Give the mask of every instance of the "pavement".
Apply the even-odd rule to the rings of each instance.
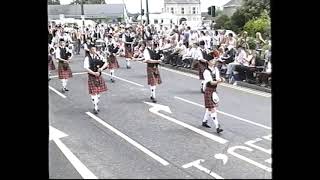
[[[163,84],[156,87],[157,104],[151,103],[150,98],[150,90],[147,84],[146,69],[146,64],[138,62],[131,62],[132,68],[126,70],[124,58],[118,57],[120,68],[115,71],[116,83],[110,83],[109,70],[105,70],[103,76],[106,81],[108,91],[102,94],[99,105],[100,111],[98,115],[92,114],[93,106],[88,93],[87,76],[82,66],[84,57],[82,50],[81,55],[75,55],[71,64],[71,68],[75,75],[68,82],[69,93],[61,94],[61,84],[56,71],[52,72],[52,79],[49,83],[49,120],[50,128],[49,151],[49,176],[54,179],[63,178],[94,178],[107,179],[111,178],[158,179],[218,179],[222,178],[227,179],[236,178],[247,179],[268,179],[272,178],[271,157],[271,94],[246,88],[223,84],[218,87],[220,102],[218,109],[218,118],[224,131],[218,135],[215,131],[214,124],[209,121],[210,128],[205,128],[201,126],[203,116],[205,112],[203,94],[200,93],[200,81],[196,75],[164,67],[159,68]]]

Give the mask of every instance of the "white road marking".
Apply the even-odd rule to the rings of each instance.
[[[204,162],[204,160],[203,159],[199,159],[197,160],[192,162],[184,165],[181,167],[185,168],[185,169],[193,166],[202,171],[208,174],[217,179],[224,179],[224,178],[217,174],[204,167],[200,165],[200,162]]]
[[[270,159],[268,159],[264,161],[270,164],[272,163],[272,158],[268,158]]]
[[[263,136],[264,139],[271,141],[272,135],[270,134],[271,135]]]
[[[220,154],[215,154],[214,158],[215,157],[217,159],[218,159],[222,160],[224,165],[226,164],[228,160],[228,156],[227,156],[224,154],[218,153]]]
[[[154,106],[150,108],[149,111],[166,119],[172,122],[182,126],[201,135],[206,137],[214,141],[218,142],[222,144],[224,144],[228,142],[229,141],[218,136],[216,136],[212,134],[197,128],[185,123],[168,116],[165,115],[158,112],[160,110],[167,111],[165,112],[171,113],[171,111],[169,107],[153,103],[145,102],[144,103]]]
[[[72,73],[72,75],[80,75],[87,74],[87,72],[81,72],[77,73]],[[53,75],[55,76],[50,76],[50,78],[57,78],[59,76],[57,75]]]
[[[258,126],[263,128],[271,130],[271,127],[266,126],[252,121],[236,116],[231,114],[227,113],[217,110],[217,112],[226,116],[228,116],[239,120],[242,121]],[[173,98],[181,100],[188,103],[195,105],[200,107],[205,108],[203,105],[187,100],[176,96]]]
[[[142,85],[131,81],[115,76],[113,77],[129,83],[142,87],[145,87]],[[104,74],[108,76],[112,76],[108,73],[102,72]]]
[[[225,83],[221,83],[220,85],[226,87],[238,90],[249,93],[262,96],[265,97],[271,97],[271,94],[269,93],[261,92],[253,90],[248,88],[236,86]],[[170,69],[162,66],[161,69],[162,69],[172,72],[182,75],[197,79],[199,78],[199,76],[192,74],[184,72],[183,72],[176,70]]]
[[[239,149],[241,149],[246,150],[251,152],[252,151],[254,150],[250,148],[245,146],[235,146],[230,148],[226,151],[229,153],[234,156],[247,162],[256,166],[269,172],[273,171],[272,170],[272,169],[264,165],[254,161],[246,157],[234,152],[234,150]]]
[[[254,144],[255,143],[262,140],[261,138],[256,138],[255,140],[251,140],[244,143],[249,146],[250,146],[266,153],[271,154],[271,149],[266,149],[261,147]]]
[[[113,132],[124,139],[131,144],[137,148],[151,157],[159,162],[163,165],[165,166],[169,165],[169,163],[160,157],[149,150],[133,140],[129,137],[113,127],[102,120],[98,117],[89,112],[86,112],[87,116],[88,115],[95,120],[101,124],[106,127]]]
[[[67,136],[66,134],[56,129],[51,126],[49,126],[49,134],[50,140],[53,140],[61,151],[65,156],[71,163],[80,175],[85,179],[98,179],[80,160],[65,146],[59,138],[61,138]]]
[[[53,91],[63,98],[65,98],[67,97],[55,89],[53,87],[49,86],[49,89]]]

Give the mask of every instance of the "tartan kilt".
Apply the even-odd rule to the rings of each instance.
[[[116,69],[120,67],[117,60],[115,56],[112,55],[108,57],[109,69]]]
[[[55,70],[56,68],[54,63],[52,59],[51,61],[48,62],[48,69],[51,70]]]
[[[151,67],[147,67],[147,73],[148,85],[154,86],[157,82],[157,84],[161,84],[162,82],[160,75],[159,70],[158,68]],[[155,75],[156,74],[158,75]]]
[[[101,93],[102,92],[107,91],[107,87],[105,82],[102,76],[97,77],[92,75],[88,74],[88,82],[89,94],[93,94],[92,95]]]
[[[205,71],[206,67],[201,63],[197,64],[199,65],[199,69],[198,67],[199,73],[199,78],[200,80],[204,80],[203,72]]]
[[[65,70],[64,71],[62,63],[59,63],[58,66],[58,73],[59,79],[67,79],[72,77],[72,72],[70,66],[71,65],[67,65],[67,69]]]
[[[216,92],[216,87],[206,87],[205,90],[204,96],[205,108],[209,108],[210,109],[218,106],[218,104],[215,104],[212,99],[212,93],[215,92]]]
[[[125,46],[125,58],[132,58],[133,56],[132,48],[130,48],[125,45],[124,48]]]

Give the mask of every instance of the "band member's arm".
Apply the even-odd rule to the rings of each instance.
[[[106,60],[107,59],[102,56],[100,54],[99,56],[102,60],[104,63],[104,64],[100,69],[99,67],[98,72],[102,72],[105,68],[107,68],[109,64],[108,63]]]
[[[199,50],[196,51],[198,58],[197,59],[201,62],[207,62],[203,57],[202,52]]]
[[[84,69],[86,69],[86,71],[90,74],[94,75],[95,76],[100,76],[100,73],[98,72],[94,72],[88,67],[90,67],[89,63],[89,59],[87,56],[84,61]]]
[[[86,43],[84,43],[84,49],[85,51],[89,51],[88,47]]]

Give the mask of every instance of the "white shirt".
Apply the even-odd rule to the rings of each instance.
[[[202,54],[201,49],[199,46],[198,48],[194,50],[193,55],[192,57],[197,60],[203,59],[203,55]]]
[[[86,69],[89,69],[90,66],[89,61],[89,57],[87,57],[89,56],[85,57],[84,62],[84,66],[82,66]],[[99,58],[102,59],[103,62],[106,62],[105,58],[103,56],[97,55],[99,54],[94,55],[90,53],[90,55],[93,59],[95,56],[101,57]]]
[[[150,60],[151,59],[149,51],[147,50],[147,46],[144,50],[143,55],[145,60]]]
[[[206,85],[208,82],[213,81],[210,71],[207,69],[205,69],[204,73],[203,71],[204,81],[204,85]],[[217,82],[218,81],[222,80],[220,78],[220,73],[218,68],[216,67],[210,68],[212,67],[207,67],[213,72],[211,73],[215,74]],[[203,86],[205,87],[207,86]]]
[[[244,59],[246,56],[246,52],[242,49],[239,53],[237,57],[235,58],[235,62],[240,63],[241,64],[245,62],[245,59]]]

